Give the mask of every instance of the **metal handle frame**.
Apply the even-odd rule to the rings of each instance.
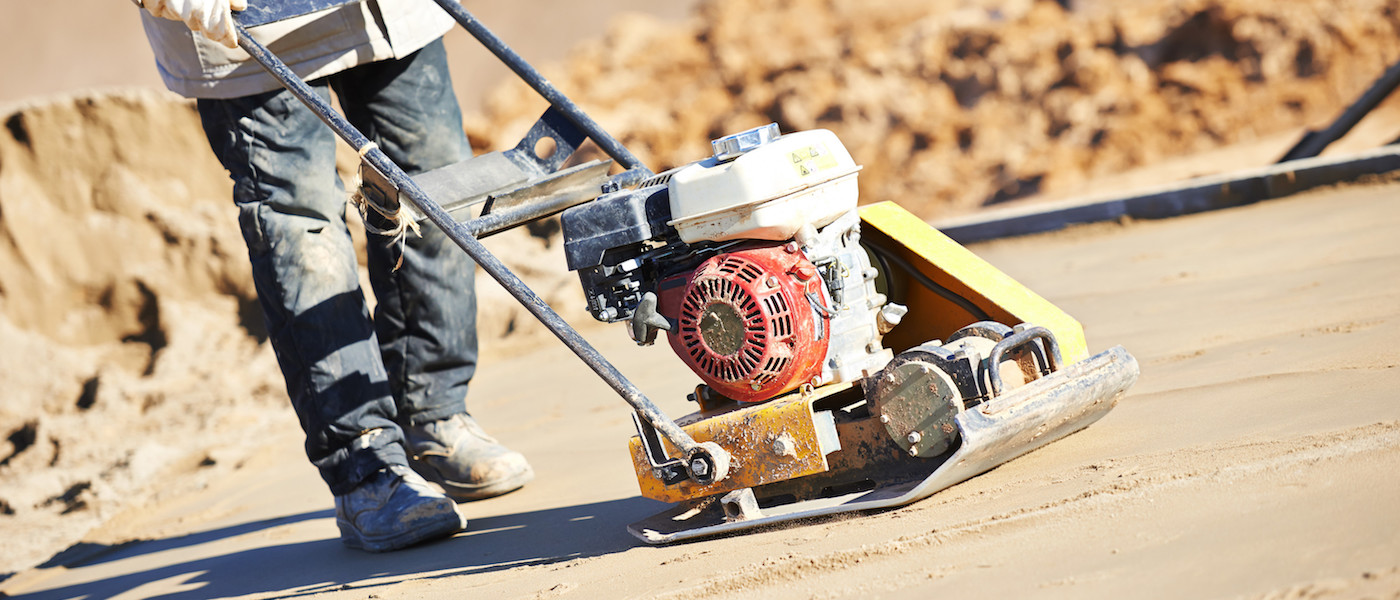
[[[335,111],[283,62],[251,37],[240,23],[237,28],[239,45],[362,157],[362,161],[380,174],[434,224],[438,227],[630,405],[640,420],[653,427],[685,455],[684,467],[691,480],[708,483],[723,478],[728,456],[724,450],[713,444],[699,444],[664,413],[501,261],[487,250],[475,236],[434,201],[399,167],[346,119]],[[535,78],[529,83],[537,89],[554,90],[546,98],[563,112],[611,155],[630,170],[640,167],[640,162],[530,68]],[[489,47],[519,73],[525,62],[456,3],[449,0],[437,1],[484,43],[493,40]]]
[[[526,83],[553,106],[561,111],[607,153],[627,170],[647,168],[628,149],[604,130],[574,103],[555,87],[540,73],[469,12],[456,0],[434,0],[437,4]]]

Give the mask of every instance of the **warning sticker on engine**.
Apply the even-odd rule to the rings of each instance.
[[[831,169],[839,166],[836,157],[829,152],[824,144],[817,144],[796,150],[790,153],[791,161],[799,175],[805,177],[817,172]]]

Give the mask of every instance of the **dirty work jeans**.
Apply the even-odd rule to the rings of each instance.
[[[369,234],[368,274],[377,302],[372,322],[358,280],[356,255],[346,226],[347,195],[336,174],[334,133],[287,91],[280,90],[243,98],[197,102],[210,145],[234,181],[234,197],[267,327],[292,403],[307,437],[304,448],[334,494],[345,494],[386,464],[406,464],[399,423],[415,425],[465,411],[465,395],[477,361],[474,286],[475,264],[436,227],[424,223],[421,239],[409,234],[400,269],[393,270],[402,250],[381,236]],[[407,58],[362,65],[310,84],[326,99],[333,88],[346,117],[409,174],[457,162],[470,154],[440,39]]]

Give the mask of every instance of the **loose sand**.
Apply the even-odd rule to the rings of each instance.
[[[618,19],[602,39],[583,45],[553,77],[648,164],[667,168],[706,155],[710,138],[776,121],[786,132],[820,127],[833,129],[862,164],[861,189],[865,199],[894,199],[923,216],[947,216],[1033,195],[1066,193],[1091,180],[1181,155],[1249,142],[1330,119],[1400,55],[1400,4],[1391,1],[1155,0],[1097,3],[1082,12],[1068,13],[1055,2],[1026,0],[717,0],[701,3],[692,22],[666,26],[643,18]],[[481,118],[468,127],[482,147],[512,146],[542,106],[522,84],[492,95]],[[1286,150],[1290,141],[1275,141],[1274,159]]]

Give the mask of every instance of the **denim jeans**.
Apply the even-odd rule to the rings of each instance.
[[[400,425],[415,425],[465,411],[465,396],[477,359],[474,283],[475,264],[436,227],[425,223],[421,239],[410,234],[404,247],[369,234],[368,269],[377,304],[372,321],[358,281],[356,257],[346,224],[347,195],[335,171],[335,134],[289,92],[280,90],[237,99],[199,100],[198,107],[210,145],[234,181],[234,197],[268,331],[293,406],[307,437],[305,451],[334,494],[344,494],[386,464],[405,464]],[[447,68],[441,39],[408,57],[362,65],[310,84],[325,99],[333,89],[347,118],[409,174],[457,162],[470,154]]]

